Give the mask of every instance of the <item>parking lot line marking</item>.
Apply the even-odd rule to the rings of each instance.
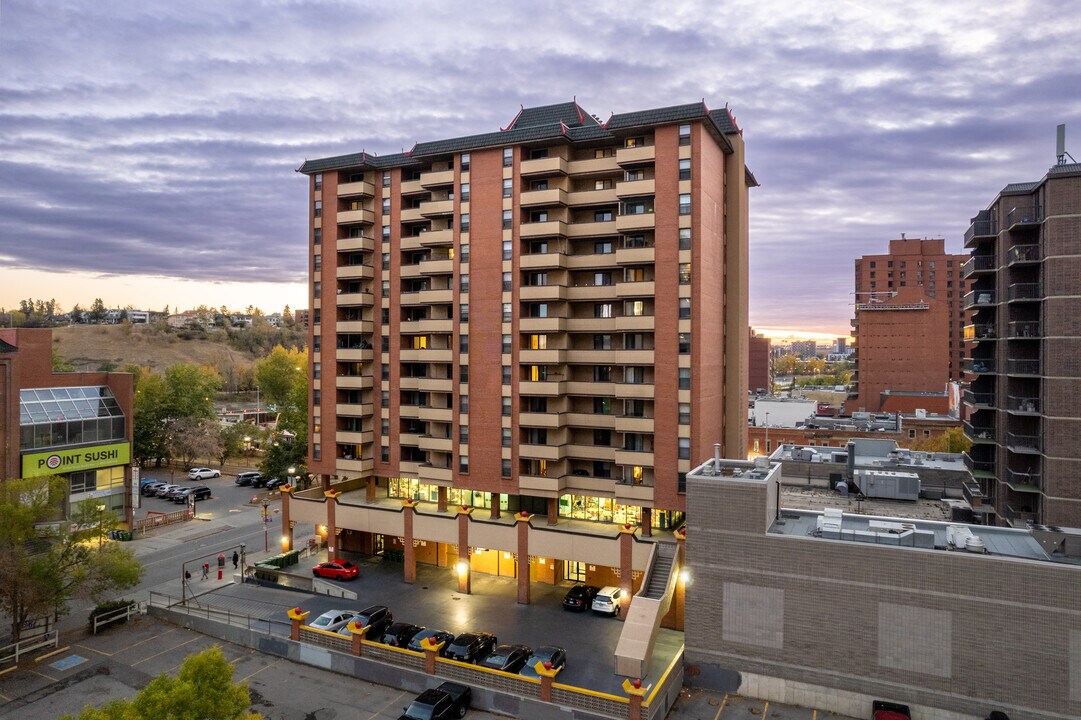
[[[769,701],[766,701],[761,718],[761,720],[765,720],[769,705]]]
[[[369,717],[368,720],[377,720],[385,710],[407,698],[408,694],[404,692],[399,692],[399,694],[390,702]]]
[[[92,647],[80,643],[76,643],[75,647],[88,651],[93,652],[106,657],[111,657],[115,654],[102,651]]]
[[[27,671],[33,674],[35,674],[45,678],[53,682],[58,682],[58,679],[34,669],[26,668]]]
[[[35,663],[39,663],[48,658],[62,653],[70,650],[70,646],[65,646],[65,647],[52,651],[44,655],[39,656],[33,660]]]
[[[202,639],[200,635],[178,645],[165,649],[160,652],[138,661],[131,663],[132,667],[169,652],[187,645],[198,640]]]
[[[813,709],[812,718],[812,720],[817,720],[817,709]]]
[[[0,694],[0,699],[2,699],[6,702],[11,702],[13,699],[1,693]]]
[[[255,675],[278,664],[280,661],[280,659],[276,659],[275,661],[258,670],[255,671],[246,676],[235,681],[236,683],[243,682],[247,681]],[[238,660],[241,658],[237,658]]]
[[[728,694],[726,693],[714,718],[714,720],[718,720],[724,710],[728,698]]]
[[[129,650],[141,644],[149,641],[158,639],[177,630],[177,628],[173,627],[175,628],[170,628],[164,632],[160,633],[144,639],[133,644],[124,649]]]

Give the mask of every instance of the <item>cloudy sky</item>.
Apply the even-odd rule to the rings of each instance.
[[[1008,182],[1039,179],[1055,159],[1055,124],[1067,123],[1067,146],[1081,158],[1081,13],[1069,2],[886,1],[540,2],[204,2],[3,0],[0,4],[0,306],[15,306],[22,297],[56,298],[65,309],[102,297],[108,305],[261,307],[268,311],[305,305],[306,182],[293,171],[304,159],[357,151],[396,152],[422,141],[495,130],[526,106],[571,100],[598,115],[704,100],[711,108],[729,104],[744,131],[748,164],[762,184],[751,195],[751,321],[756,326],[848,334],[854,257],[884,251],[891,237],[941,237],[958,253],[968,220]]]

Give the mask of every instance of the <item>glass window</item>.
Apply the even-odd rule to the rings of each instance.
[[[508,291],[512,290],[513,284],[512,273],[508,272],[504,272],[502,275],[502,291]]]
[[[469,231],[470,223],[469,213],[462,213],[460,216],[460,229],[463,233]]]
[[[681,159],[678,164],[679,176],[679,180],[689,180],[691,177],[691,159]]]
[[[512,210],[504,210],[502,213],[502,229],[511,229],[513,224],[513,214]],[[506,254],[503,259],[510,259]]]
[[[681,124],[678,129],[679,145],[689,145],[691,138],[691,126],[688,124]]]
[[[679,354],[689,354],[691,350],[690,333],[680,333],[678,337],[678,342]]]
[[[512,377],[512,371],[511,367],[507,365],[503,365],[501,368],[501,378],[502,384],[510,384]]]
[[[690,455],[690,438],[678,438],[678,455],[679,459],[689,459]]]
[[[594,182],[594,190],[599,190],[612,189],[614,186],[614,181],[610,178],[605,179],[601,179]]]
[[[389,390],[382,390],[381,393],[381,408],[390,408],[390,397]]]
[[[594,305],[594,318],[610,318],[614,317],[613,312],[613,305],[610,303],[600,303]]]
[[[611,366],[593,366],[593,378],[594,382],[611,382]]]
[[[690,375],[690,368],[678,368],[678,387],[681,389],[689,389],[691,380]]]
[[[511,443],[512,437],[510,428],[502,428],[501,437],[501,447],[511,447]]]
[[[383,270],[388,270],[390,266],[390,253],[381,253],[381,266]]]
[[[607,397],[594,397],[594,414],[610,415],[612,410],[612,399]]]
[[[502,303],[502,322],[511,322],[512,318],[512,307],[511,303]]]
[[[459,316],[461,322],[467,322],[469,318],[469,304],[459,304],[460,312]]]
[[[511,335],[505,333],[502,337],[502,353],[506,354],[511,352]]]
[[[503,155],[503,167],[511,167],[513,163],[513,148],[504,148]]]
[[[503,459],[501,462],[501,476],[507,478],[511,477],[511,459]]]
[[[594,272],[593,285],[596,286],[607,286],[612,284],[612,277],[611,272]]]
[[[611,254],[614,250],[612,241],[599,241],[595,243],[594,254]]]
[[[389,171],[385,171],[382,176],[382,187],[390,187],[391,183],[391,174]]]
[[[679,194],[679,215],[686,215],[691,213],[691,196],[689,193]]]
[[[382,212],[385,214],[390,213],[391,209],[391,202],[390,198],[384,198],[382,201]]]
[[[468,456],[463,454],[459,454],[459,473],[469,473],[469,465]]]
[[[690,284],[691,280],[691,263],[679,263],[679,284]]]
[[[501,400],[501,411],[502,416],[509,417],[511,414],[512,407],[511,398],[507,397],[503,397]]]
[[[469,368],[468,364],[463,364],[459,366],[459,383],[468,383],[469,377]]]
[[[512,241],[506,240],[502,242],[502,257],[504,260],[508,260],[512,259],[513,255]],[[509,211],[504,212],[504,226],[509,227],[506,223],[508,222],[507,218]]]
[[[613,220],[614,216],[613,211],[609,210],[599,210],[594,212],[594,222],[608,222]]]
[[[318,173],[314,175],[314,190],[322,190],[323,178],[322,174]]]
[[[503,179],[502,194],[502,198],[511,198],[513,189],[513,179],[509,178]]]
[[[612,336],[609,334],[594,334],[593,339],[593,350],[612,350],[611,343]]]
[[[382,241],[386,242],[390,240],[391,231],[390,226],[382,226]]]
[[[463,293],[467,293],[469,290],[469,274],[462,274],[459,279],[460,285],[460,291]]]
[[[460,170],[464,171],[469,170],[470,164],[470,153],[462,153],[460,156]]]
[[[313,245],[320,245],[322,237],[322,228],[313,228]]]
[[[469,337],[466,333],[459,336],[459,353],[468,353],[469,347]]]
[[[464,202],[470,199],[470,183],[461,183],[460,188],[460,200]]]
[[[459,409],[460,413],[467,414],[469,411],[469,399],[467,394],[463,394],[459,396]]]

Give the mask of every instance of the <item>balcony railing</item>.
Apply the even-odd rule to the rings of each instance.
[[[993,509],[993,498],[983,494],[979,484],[968,480],[962,480],[962,487],[963,495],[965,499],[973,509],[985,508],[989,508]]]
[[[1012,451],[1019,452],[1026,452],[1039,453],[1041,450],[1041,439],[1039,435],[1025,435],[1014,433],[1007,433],[1007,445]]]
[[[1016,264],[1035,263],[1042,261],[1042,254],[1040,245],[1036,244],[1027,244],[1010,247],[1007,256],[1007,263],[1011,266]]]
[[[996,304],[995,297],[995,292],[991,290],[973,290],[965,295],[963,301],[963,309],[979,306],[992,306]]]
[[[968,341],[988,340],[996,338],[996,329],[994,324],[990,323],[968,325],[963,328],[963,340]]]
[[[962,360],[961,367],[963,371],[979,374],[994,374],[996,371],[996,363],[994,358],[968,358]]]
[[[1029,414],[1038,415],[1040,412],[1040,398],[1034,397],[1012,396],[1007,396],[1007,408],[1009,412],[1017,414]]]
[[[1007,469],[1006,483],[1014,490],[1021,492],[1038,492],[1042,486],[1042,475],[1038,472],[1019,472],[1012,469]]]
[[[980,474],[990,476],[994,476],[995,472],[996,464],[994,460],[975,460],[967,453],[963,453],[963,459],[964,463],[969,470],[975,475]]]
[[[1007,227],[1011,227],[1015,225],[1022,224],[1020,225],[1039,223],[1042,219],[1042,209],[1037,205],[1028,205],[1026,206],[1018,206],[1009,211],[1007,218]]]
[[[1016,321],[1008,323],[1007,336],[1012,339],[1038,339],[1042,337],[1042,329],[1040,321]]]
[[[1018,510],[1007,504],[1003,509],[1003,515],[1010,521],[1012,525],[1017,526],[1028,523],[1034,523],[1036,519],[1036,513],[1026,510]]]
[[[963,394],[963,401],[967,404],[975,406],[984,406],[993,407],[995,404],[995,392],[975,392],[967,388]]]
[[[995,442],[995,428],[992,426],[975,426],[966,420],[963,425],[965,435],[975,442]]]
[[[962,265],[961,269],[962,277],[966,278],[978,272],[984,272],[996,270],[995,259],[993,255],[981,255],[972,257]]]
[[[987,218],[982,220],[975,220],[966,231],[964,235],[964,243],[965,247],[969,247],[969,242],[978,237],[992,237],[997,235],[997,229],[992,221]]]
[[[1042,299],[1042,287],[1041,283],[1019,283],[1008,286],[1008,302],[1038,300]]]
[[[1007,374],[1014,375],[1041,375],[1040,359],[1007,359]]]

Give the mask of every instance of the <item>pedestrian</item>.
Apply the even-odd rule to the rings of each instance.
[[[208,580],[209,567],[209,563],[204,563],[202,569],[202,575],[201,580]]]
[[[238,552],[234,550],[234,552],[232,555],[232,562],[234,569],[238,569],[239,556]]]

